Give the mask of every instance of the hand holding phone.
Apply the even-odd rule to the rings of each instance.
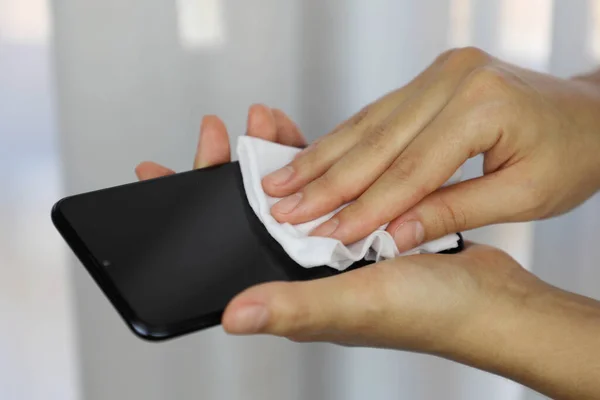
[[[72,196],[59,201],[53,209],[52,217],[56,226],[100,287],[135,333],[148,340],[161,340],[218,324],[225,307],[232,298],[243,290],[260,283],[279,280],[307,280],[332,275],[337,271],[325,267],[308,270],[297,266],[268,234],[250,207],[245,196],[239,164],[229,162],[229,141],[223,123],[213,116],[204,120],[195,166],[208,167],[179,174],[153,163],[143,163],[135,170],[143,182]],[[303,139],[299,136],[290,142],[300,144]]]
[[[339,271],[326,267],[304,269],[297,265],[268,233],[246,200],[239,164],[228,162],[230,148],[226,130],[222,122],[216,117],[208,117],[204,119],[195,165],[206,168],[179,174],[153,163],[142,163],[135,171],[143,182],[82,194],[64,199],[55,205],[52,216],[56,226],[100,287],[135,333],[148,340],[162,340],[218,324],[228,303],[238,294],[258,284],[276,281],[303,281],[338,275]],[[264,139],[277,140],[284,144],[304,145],[304,140],[293,124],[283,113],[259,107],[250,112],[248,132]],[[368,262],[358,262],[349,271],[364,266]]]

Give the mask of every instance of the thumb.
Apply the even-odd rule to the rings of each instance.
[[[250,334],[263,333],[286,337],[313,336],[323,332],[351,332],[359,321],[363,325],[367,316],[365,305],[373,306],[373,299],[365,299],[369,288],[365,288],[365,277],[361,278],[368,267],[331,277],[305,282],[272,282],[253,287],[243,292],[233,299],[227,307],[222,318],[222,325],[229,334]]]
[[[523,210],[529,209],[526,191],[518,184],[520,172],[505,170],[495,173],[439,189],[427,196],[411,209],[390,223],[387,230],[394,238],[400,252],[404,252],[412,249],[423,243],[451,234],[497,223],[518,221],[524,218]]]

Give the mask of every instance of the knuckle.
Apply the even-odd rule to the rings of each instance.
[[[450,49],[443,52],[437,56],[433,63],[433,65],[440,65],[444,63],[456,50],[457,49]]]
[[[366,131],[366,135],[364,139],[364,146],[368,149],[375,152],[380,152],[384,150],[386,146],[387,138],[387,134],[389,131],[387,123],[380,123],[371,129]]]
[[[390,175],[394,181],[399,182],[397,181],[403,182],[407,181],[414,175],[420,165],[420,161],[417,157],[405,155],[397,159],[392,165],[389,170]]]
[[[363,107],[359,112],[350,117],[350,118],[339,124],[329,133],[324,136],[328,137],[351,130],[362,124],[371,112],[371,105],[366,105],[368,106]]]
[[[348,124],[350,127],[354,127],[358,126],[361,122],[363,122],[368,115],[370,110],[370,106],[366,106],[363,108],[356,114],[349,119]]]
[[[301,152],[296,155],[296,156],[289,165],[292,167],[299,179],[311,179],[324,171],[327,166],[326,162],[327,158],[323,156],[323,150],[320,145],[320,143],[313,143]]]
[[[447,56],[446,61],[447,64],[456,66],[473,65],[484,65],[490,62],[492,58],[489,54],[482,50],[476,47],[469,46],[469,47],[458,48],[451,50]]]
[[[509,86],[508,81],[502,73],[493,67],[486,66],[478,68],[470,75],[466,84],[464,94],[468,98],[473,99],[477,101],[483,98],[491,100],[502,100],[508,92]]]
[[[545,186],[537,184],[529,184],[526,189],[526,194],[521,205],[522,211],[522,219],[532,219],[545,218],[550,212],[552,207],[551,207],[549,199],[551,198],[550,192]]]
[[[269,330],[272,333],[282,336],[299,336],[306,331],[311,324],[312,315],[308,307],[304,304],[300,302],[293,304],[289,302],[278,305],[278,310],[273,316],[273,324]]]
[[[466,213],[459,207],[454,206],[447,201],[444,196],[436,196],[434,205],[438,216],[438,225],[441,231],[440,233],[444,235],[461,231],[466,230],[468,225]]]
[[[335,203],[339,203],[341,204],[349,202],[352,198],[352,193],[350,188],[345,187],[342,181],[336,173],[329,170],[312,183],[310,188],[307,188],[307,192],[311,193],[312,196],[315,193],[319,193],[326,197],[329,201],[333,200]]]
[[[371,204],[362,197],[358,197],[352,204],[340,211],[337,217],[341,221],[352,221],[355,229],[362,231],[367,231],[374,227],[380,226],[379,222],[378,213]],[[344,202],[347,203],[353,199]]]

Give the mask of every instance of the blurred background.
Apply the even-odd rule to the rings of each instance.
[[[52,0],[0,0],[0,327],[0,399],[262,399],[478,399],[531,400],[543,397],[503,379],[434,357],[371,349],[348,349],[326,344],[302,345],[274,338],[228,338],[220,327],[163,344],[144,343],[131,334],[56,233],[50,222],[50,207],[61,196],[135,180],[133,168],[140,160],[151,159],[182,171],[190,168],[202,115],[212,112],[223,117],[233,135],[244,134],[247,106],[258,101],[287,110],[311,139],[318,137],[365,104],[408,81],[446,48],[473,44],[509,61],[564,77],[588,70],[600,62],[600,0],[285,0]],[[542,223],[505,225],[470,232],[467,237],[506,249],[525,266],[557,286],[600,299],[600,211],[598,195],[570,215]],[[469,175],[480,173],[480,160],[475,159],[466,167]]]

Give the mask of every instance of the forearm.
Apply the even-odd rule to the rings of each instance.
[[[466,364],[498,374],[514,380],[556,399],[600,399],[600,302],[554,288],[548,287],[548,289],[532,296],[527,296],[515,303],[481,319],[481,323],[464,337],[459,351],[448,356]]]

